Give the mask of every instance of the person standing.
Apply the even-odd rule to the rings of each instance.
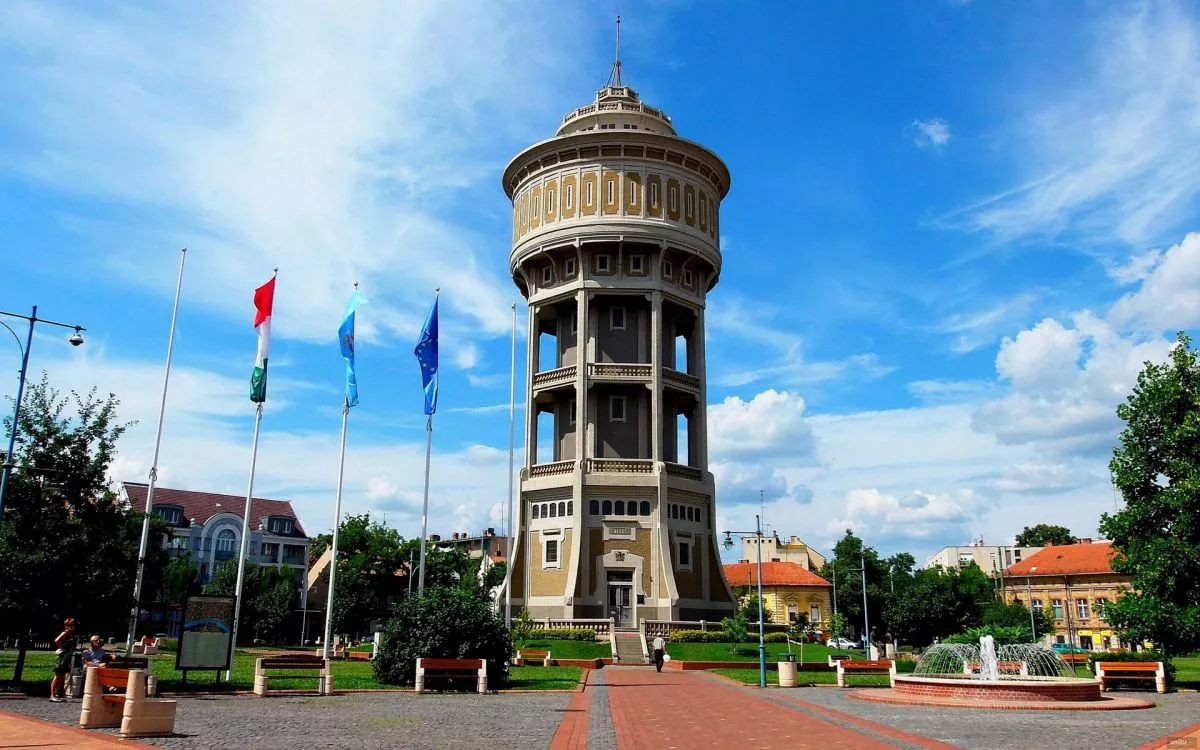
[[[656,636],[652,644],[653,650],[653,659],[656,667],[656,671],[661,672],[664,663],[665,649],[665,640],[660,636]]]
[[[75,620],[67,617],[64,621],[64,630],[55,638],[56,652],[56,660],[54,668],[54,676],[51,682],[50,691],[50,701],[63,703],[64,699],[61,695],[66,675],[70,672],[77,644],[77,638],[75,634]]]

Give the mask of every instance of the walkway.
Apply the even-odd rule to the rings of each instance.
[[[0,710],[0,749],[31,748],[71,748],[75,750],[114,750],[117,746],[133,750],[149,746],[129,740],[122,740],[110,735],[95,731],[86,731],[77,727],[71,727],[58,723],[7,712]]]
[[[588,691],[574,699],[550,748],[555,749],[613,746],[593,730],[590,743],[585,743],[583,727],[604,726],[595,714],[606,701],[611,714],[613,739],[618,750],[645,748],[827,748],[831,750],[854,750],[948,748],[952,747],[841,713],[816,711],[767,699],[767,695],[736,686],[709,675],[693,672],[667,671],[660,674],[647,667],[606,667],[602,672],[604,686],[589,686]]]

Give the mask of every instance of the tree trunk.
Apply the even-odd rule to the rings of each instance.
[[[18,638],[18,652],[14,670],[13,682],[19,685],[22,680],[28,645],[28,637],[23,635]]]

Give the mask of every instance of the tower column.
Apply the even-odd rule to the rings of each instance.
[[[706,333],[705,326],[705,312],[702,308],[697,311],[689,354],[689,359],[694,358],[695,362],[688,362],[689,370],[695,368],[694,374],[698,376],[700,381],[699,394],[699,402],[696,406],[693,419],[689,425],[694,424],[696,455],[694,459],[689,453],[689,463],[706,471],[708,467],[707,394],[707,376],[705,342]]]
[[[589,293],[585,290],[580,290],[576,296],[576,337],[577,367],[575,391],[576,409],[576,459],[585,461],[594,455],[591,445],[591,415],[588,406],[588,384],[587,380],[588,366],[593,359],[590,343],[589,306]],[[585,275],[581,267],[581,278]]]
[[[540,358],[540,339],[537,320],[539,307],[532,305],[528,305],[528,342],[526,371],[527,375],[526,393],[527,397],[526,416],[526,459],[525,463],[527,472],[537,461],[537,411],[533,394],[533,378],[537,371]]]
[[[651,458],[657,462],[663,461],[662,438],[662,388],[662,293],[656,290],[651,293],[651,320],[650,324],[651,334],[651,354],[650,361],[652,366],[651,395]]]

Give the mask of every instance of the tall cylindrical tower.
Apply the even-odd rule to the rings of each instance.
[[[721,274],[719,207],[731,183],[728,168],[712,151],[677,136],[672,120],[621,83],[618,64],[610,81],[589,104],[567,114],[555,137],[525,149],[506,167],[502,183],[513,204],[511,272],[529,307],[526,460],[520,479],[519,529],[512,559],[512,598],[535,618],[613,618],[630,628],[643,619],[714,620],[732,613],[734,598],[723,575],[715,526],[714,481],[708,469],[704,301]]]

